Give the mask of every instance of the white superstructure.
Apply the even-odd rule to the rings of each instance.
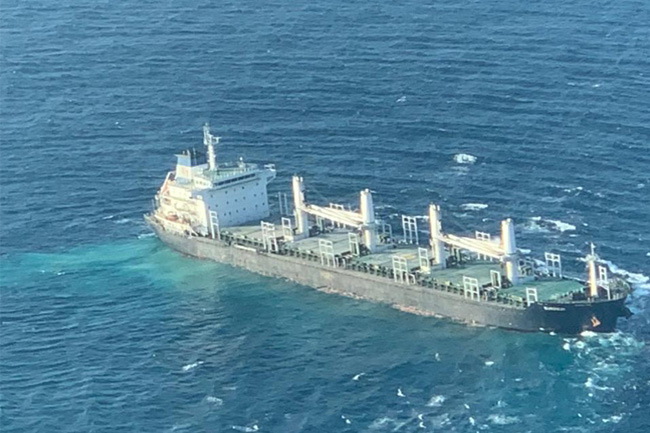
[[[204,143],[207,148],[207,156],[193,149],[177,155],[176,171],[169,172],[156,197],[155,217],[167,230],[190,235],[201,235],[205,236],[214,232],[215,226],[222,228],[241,224],[266,218],[269,214],[267,186],[276,176],[274,165],[259,165],[246,163],[241,159],[235,164],[218,164],[214,146],[220,140],[211,134],[207,123],[204,127]]]

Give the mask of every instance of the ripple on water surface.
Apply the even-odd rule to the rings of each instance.
[[[73,0],[63,3],[3,1],[0,118],[0,327],[0,422],[3,432],[318,431],[647,431],[650,324],[648,291],[650,228],[649,186],[648,65],[650,9],[642,2],[483,0],[458,7],[457,1],[353,2],[315,0],[301,8],[290,2],[107,1]],[[178,150],[201,145],[200,126],[208,120],[223,138],[218,157],[277,163],[279,177],[270,192],[288,191],[290,174],[304,173],[312,200],[357,203],[360,188],[373,188],[379,215],[423,215],[429,201],[442,204],[445,230],[498,232],[500,219],[513,216],[518,227],[518,244],[534,252],[561,251],[567,266],[581,270],[589,242],[637,287],[628,304],[635,314],[612,335],[529,335],[462,326],[326,294],[171,253],[150,236],[141,219]]]

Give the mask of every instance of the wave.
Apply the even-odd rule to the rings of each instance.
[[[645,288],[650,289],[650,277],[647,276],[641,273],[637,273],[631,272],[621,268],[614,263],[610,261],[606,260],[602,260],[609,268],[611,272],[626,279],[629,282],[634,285]]]
[[[463,210],[476,211],[485,209],[489,207],[487,204],[477,203],[465,203],[460,206]]]
[[[568,193],[580,192],[583,191],[584,188],[581,186],[576,186],[578,187],[568,188],[562,190]]]
[[[595,389],[601,391],[610,391],[614,389],[606,386],[602,386],[596,385],[592,377],[588,377],[584,384],[585,388]]]
[[[242,426],[234,425],[231,428],[234,430],[243,432],[248,433],[256,432],[260,429],[259,428],[257,424],[254,424],[254,425],[250,427],[246,426]]]
[[[576,226],[559,220],[547,219],[543,219],[539,216],[531,217],[531,220],[537,222],[541,222],[546,225],[553,229],[563,232],[568,231],[576,231]]]
[[[459,164],[473,164],[477,161],[477,157],[470,154],[460,153],[455,155],[454,156],[454,161]]]
[[[203,361],[196,361],[198,362],[191,363],[186,365],[182,367],[182,371],[186,372],[191,370],[199,366],[199,365],[203,364]]]
[[[528,221],[522,226],[522,230],[527,233],[550,233],[549,229],[541,225],[536,221],[540,221],[534,218],[533,218]]]
[[[563,222],[559,220],[543,220],[546,222],[553,225],[555,228],[561,232],[571,231],[575,231],[576,230],[576,226],[568,223]]]
[[[432,418],[430,420],[431,423],[434,427],[439,428],[445,427],[451,424],[451,420],[449,415],[446,413],[443,414]]]
[[[620,415],[613,415],[609,417],[605,418],[602,419],[602,422],[605,423],[618,423],[622,420],[623,416],[623,414],[618,414]]]
[[[487,419],[493,424],[498,425],[508,425],[517,423],[520,421],[518,417],[514,416],[508,416],[501,414],[490,414]]]
[[[554,231],[558,231],[563,233],[569,231],[575,231],[576,227],[575,225],[558,220],[550,219],[544,219],[540,216],[536,216],[528,219],[528,222],[523,226],[524,231],[531,233],[548,233],[552,230]]]
[[[372,430],[378,429],[383,427],[387,425],[394,425],[396,422],[396,420],[392,418],[388,417],[385,416],[374,420],[370,425],[369,428]]]
[[[220,398],[213,396],[207,396],[206,399],[207,402],[214,404],[214,405],[219,406],[223,405],[223,400]]]
[[[438,407],[442,406],[442,405],[446,399],[446,397],[442,395],[435,395],[431,397],[426,405],[426,406],[431,407]]]

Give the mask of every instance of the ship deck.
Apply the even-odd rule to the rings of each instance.
[[[418,245],[396,244],[380,245],[375,253],[354,258],[350,257],[350,245],[347,231],[341,228],[312,237],[286,243],[285,248],[298,252],[313,255],[320,255],[319,239],[327,240],[332,242],[332,253],[339,257],[346,255],[352,259],[351,263],[366,265],[376,269],[386,268],[391,269],[393,257],[397,255],[406,259],[409,271],[413,272],[419,269],[418,250]],[[500,293],[506,294],[515,299],[520,300],[526,300],[526,288],[533,287],[537,289],[538,300],[545,302],[558,300],[574,292],[583,291],[583,285],[578,281],[569,279],[551,278],[538,278],[506,289],[498,289]],[[476,278],[480,286],[487,286],[491,284],[491,271],[502,271],[501,266],[498,262],[484,261],[474,261],[458,266],[443,269],[432,267],[429,276],[440,283],[463,287],[463,277]],[[262,244],[262,231],[259,225],[229,227],[224,230],[238,238],[256,244]],[[281,237],[280,229],[276,229],[276,236]]]
[[[579,281],[568,279],[539,279],[525,284],[521,284],[504,290],[504,292],[516,297],[524,299],[526,298],[526,287],[533,287],[537,289],[539,301],[556,301],[565,296],[574,292],[580,292],[584,291],[583,284]]]

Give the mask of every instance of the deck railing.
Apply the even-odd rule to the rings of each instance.
[[[254,248],[258,253],[267,254],[274,254],[296,258],[321,264],[321,256],[313,252],[291,248],[285,243],[280,243],[277,252],[268,251],[261,240],[241,235],[236,235],[227,231],[222,231],[221,241],[229,245],[238,245]],[[380,265],[371,265],[351,260],[341,260],[340,255],[339,257],[337,269],[363,273],[374,276],[387,279],[394,283],[394,272],[392,268]],[[425,288],[448,293],[465,298],[465,289],[450,282],[441,282],[430,276],[415,273],[415,279],[410,284]],[[480,302],[491,302],[519,308],[526,308],[527,304],[523,298],[497,290],[488,290],[484,287],[480,287]],[[625,290],[619,288],[611,289],[611,299],[617,299],[625,295]],[[572,291],[568,296],[574,296]]]

